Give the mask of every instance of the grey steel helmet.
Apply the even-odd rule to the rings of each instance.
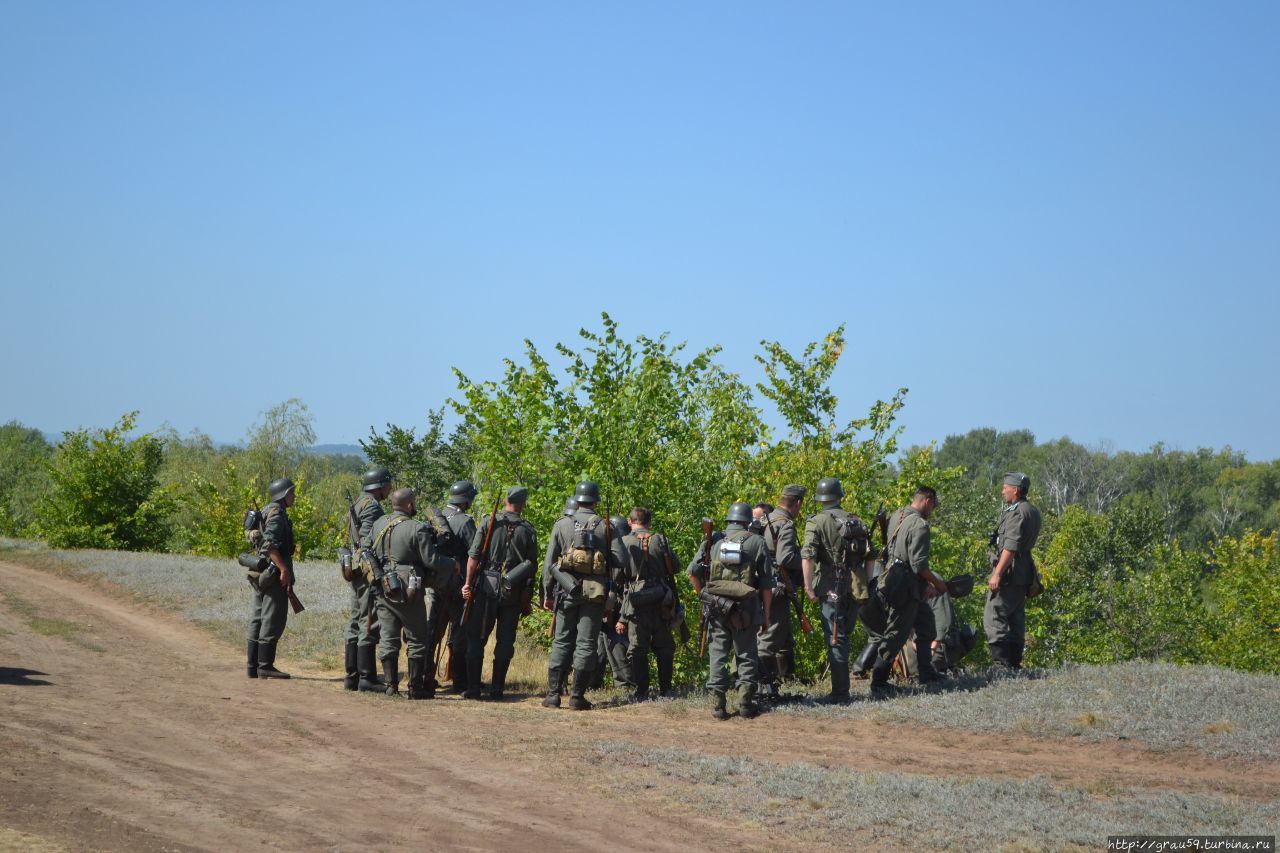
[[[620,515],[614,515],[610,516],[610,522],[619,535],[624,536],[632,533],[632,529],[627,519]]]
[[[378,467],[369,470],[364,474],[362,482],[364,491],[370,492],[389,485],[393,479],[388,469],[384,467]]]
[[[846,495],[839,479],[834,477],[827,477],[819,480],[816,487],[814,499],[820,502],[834,501],[842,498]]]
[[[743,502],[734,502],[729,508],[724,519],[728,522],[735,522],[743,524],[748,524],[753,520],[752,507],[749,503]]]
[[[459,505],[470,504],[475,498],[478,492],[476,488],[472,482],[468,480],[462,480],[454,483],[450,488],[448,503],[451,505]]]
[[[296,487],[292,480],[286,477],[277,479],[271,482],[268,487],[268,493],[271,501],[280,501],[291,491]]]
[[[576,513],[578,506],[576,498],[571,497],[566,500],[562,514],[565,516],[572,516]]]
[[[574,498],[576,502],[583,503],[594,504],[599,502],[600,498],[600,490],[598,484],[593,481],[587,480],[578,483],[575,491]]]

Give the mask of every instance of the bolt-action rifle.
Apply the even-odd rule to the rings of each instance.
[[[489,546],[493,531],[497,524],[496,514],[501,505],[502,497],[500,492],[489,518],[489,523],[482,544],[479,569],[482,573],[489,562]],[[470,597],[465,601],[461,618],[458,628],[465,628],[469,622],[475,597],[475,590],[473,589]],[[446,679],[452,680],[453,668],[453,644],[450,643],[445,675]],[[438,672],[442,647],[438,647],[435,665]],[[465,563],[462,570],[462,578],[464,585],[467,580],[467,571]],[[455,630],[450,619],[449,631]]]

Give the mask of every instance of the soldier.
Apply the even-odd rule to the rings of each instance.
[[[402,593],[392,590],[381,596],[379,611],[380,631],[379,655],[382,661],[386,695],[397,695],[399,680],[398,663],[402,629],[404,634],[408,661],[408,699],[433,699],[432,681],[428,677],[431,642],[423,589],[430,589],[441,596],[457,569],[455,560],[437,549],[434,527],[413,518],[416,513],[416,499],[412,489],[402,488],[391,494],[393,514],[376,519],[371,532],[371,550],[384,561],[383,572],[396,577],[389,584],[403,586]]]
[[[635,685],[629,660],[629,641],[625,626],[620,622],[621,600],[620,583],[610,593],[606,609],[606,621],[602,623],[598,641],[592,688],[597,689],[603,687],[605,663],[612,672],[615,686],[634,691]],[[613,537],[621,539],[631,532],[631,527],[627,520],[620,515],[612,515],[609,520],[613,528]]]
[[[481,695],[481,677],[485,645],[496,624],[497,631],[490,696],[495,701],[503,698],[507,673],[514,654],[514,646],[519,619],[531,612],[531,600],[536,581],[536,536],[533,526],[522,517],[529,490],[518,486],[507,490],[504,509],[494,517],[485,516],[470,544],[466,580],[461,596],[471,604],[464,627],[467,640],[466,670],[469,681],[463,698],[478,699]]]
[[[939,505],[936,490],[922,485],[914,493],[912,503],[893,515],[888,526],[889,546],[885,574],[879,578],[875,593],[886,618],[884,631],[877,638],[876,661],[872,669],[871,690],[874,696],[883,696],[893,691],[888,681],[894,660],[914,627],[919,661],[919,677],[922,684],[940,679],[931,662],[931,645],[936,633],[931,609],[921,606],[923,584],[931,585],[939,593],[947,592],[946,584],[929,568],[930,546],[930,528],[927,520]]]
[[[281,478],[270,482],[268,489],[270,502],[263,511],[261,537],[257,545],[258,553],[268,559],[278,576],[265,582],[261,580],[255,589],[248,635],[247,674],[250,678],[291,678],[288,674],[277,669],[274,665],[278,643],[286,625],[288,613],[288,590],[294,583],[292,559],[296,548],[291,521],[287,511],[296,499],[295,486],[289,478]],[[262,574],[264,579],[273,574],[270,569]]]
[[[713,719],[727,720],[726,695],[729,685],[728,662],[731,654],[736,656],[736,676],[739,693],[739,714],[746,719],[760,714],[755,699],[757,684],[757,634],[769,621],[774,581],[764,540],[747,529],[752,519],[751,506],[743,501],[731,505],[726,515],[727,526],[723,534],[712,539],[709,552],[705,539],[687,570],[703,604],[710,649],[708,688],[713,694]]]
[[[1022,473],[1009,473],[1003,478],[1002,497],[1005,504],[991,541],[996,552],[993,558],[993,570],[988,583],[988,595],[984,610],[984,626],[992,659],[995,664],[1020,670],[1025,642],[1025,605],[1028,589],[1039,578],[1032,554],[1041,526],[1039,510],[1026,500],[1030,477]]]
[[[679,595],[674,584],[674,566],[676,562],[666,536],[649,531],[653,513],[646,507],[634,507],[629,515],[630,527],[623,539],[628,558],[621,580],[625,590],[619,629],[626,630],[629,668],[635,687],[633,699],[641,702],[649,698],[650,677],[648,656],[651,649],[657,661],[659,695],[665,697],[671,694],[675,647],[669,615]]]
[[[803,586],[802,560],[797,543],[795,522],[807,490],[801,485],[789,484],[782,488],[777,508],[773,508],[766,503],[758,504],[765,543],[773,559],[776,578],[770,622],[761,634],[758,642],[760,679],[768,698],[778,699],[780,682],[785,678],[794,678],[794,631],[787,599],[787,584],[782,580],[785,574],[793,591]]]
[[[572,664],[573,682],[569,704],[571,710],[589,710],[593,705],[584,698],[591,679],[600,627],[605,615],[607,593],[616,573],[627,559],[619,537],[612,537],[612,527],[594,511],[600,497],[599,486],[590,480],[578,483],[574,496],[579,508],[572,517],[562,517],[555,523],[544,561],[544,607],[555,607],[555,629],[548,670],[548,691],[543,706],[560,708],[560,676]]]
[[[380,691],[384,689],[377,675],[376,650],[378,639],[377,623],[370,618],[370,609],[376,610],[375,591],[363,572],[357,569],[350,571],[348,580],[351,586],[351,614],[346,633],[346,675],[344,686],[346,690]],[[373,523],[385,513],[380,502],[389,496],[392,478],[388,469],[379,467],[370,470],[363,476],[363,492],[349,508],[347,526],[353,554],[359,555],[359,550],[371,544],[369,536]]]
[[[459,693],[468,688],[469,682],[467,666],[469,647],[461,622],[464,606],[460,577],[457,583],[451,584],[440,610],[448,615],[448,625],[434,618],[436,614],[429,611],[434,630],[440,635],[435,638],[438,643],[447,627],[449,655],[452,666],[452,680],[449,693]],[[472,481],[464,480],[451,485],[448,503],[442,512],[460,547],[459,553],[450,555],[455,557],[461,566],[468,559],[472,543],[476,534],[476,523],[468,512],[478,492]],[[433,671],[430,679],[434,681],[436,675]]]
[[[815,497],[825,509],[810,517],[806,525],[802,559],[802,571],[807,598],[820,603],[820,611],[831,677],[830,701],[841,702],[849,699],[849,638],[856,621],[859,607],[869,595],[864,559],[869,548],[869,531],[861,519],[843,509],[840,504],[845,493],[838,478],[828,477],[818,481]]]

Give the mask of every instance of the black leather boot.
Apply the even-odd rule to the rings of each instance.
[[[917,660],[918,681],[922,684],[938,683],[944,680],[942,675],[934,668],[932,657],[932,651],[928,642],[916,640],[915,645]]]
[[[857,658],[854,665],[852,675],[856,678],[862,679],[868,677],[875,663],[878,650],[878,643],[871,642],[866,645]]]
[[[358,689],[362,692],[384,692],[385,688],[384,684],[378,679],[376,663],[376,646],[370,645],[366,646],[357,646],[357,665],[359,673]]]
[[[659,654],[657,657],[657,663],[659,686],[659,695],[663,697],[667,697],[672,695],[672,680],[674,664],[674,659],[672,655],[665,655]]]
[[[493,668],[490,698],[494,700],[500,700],[504,698],[505,683],[510,661],[499,661],[495,660]],[[477,666],[477,674],[473,681],[473,686],[478,692],[480,688],[479,668]]]
[[[278,640],[264,644],[259,642],[258,647],[259,658],[258,673],[258,678],[290,679],[291,675],[277,669],[274,665]]]
[[[729,716],[726,705],[726,697],[724,692],[718,691],[713,691],[713,704],[712,715],[714,719],[721,721],[728,720]]]
[[[455,650],[451,647],[448,653],[452,655],[452,679],[448,693],[454,694],[462,694],[470,689],[470,680],[468,676],[468,661],[464,656],[464,651]]]
[[[889,678],[892,667],[893,659],[878,664],[872,669],[871,676],[870,691],[872,698],[888,698],[897,694],[897,687],[889,682]]]
[[[258,678],[258,644],[256,640],[249,640],[247,652],[247,677],[252,678]]]
[[[569,710],[590,710],[595,706],[585,699],[585,693],[591,680],[592,673],[575,670],[569,702]]]
[[[543,707],[554,708],[561,708],[562,671],[560,668],[552,667],[548,671],[548,685],[547,694],[542,703]]]
[[[399,695],[398,687],[399,681],[398,660],[398,656],[382,658],[384,689],[385,694],[389,696]]]
[[[356,641],[348,641],[345,647],[345,660],[346,674],[344,680],[344,689],[353,691],[358,689],[359,675],[357,645]]]
[[[428,692],[425,676],[425,660],[412,657],[408,662],[408,679],[407,699],[412,700],[421,700],[434,698],[434,691]]]

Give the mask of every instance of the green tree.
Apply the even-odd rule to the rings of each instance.
[[[264,484],[281,477],[289,477],[296,481],[299,475],[298,468],[308,448],[315,443],[312,415],[304,402],[297,398],[291,398],[266,411],[261,422],[253,426],[249,432],[243,468],[255,481]]]
[[[1280,550],[1275,533],[1265,534],[1255,530],[1236,537],[1223,538],[1213,548],[1213,559],[1217,568],[1212,577],[1210,592],[1213,604],[1215,629],[1209,652],[1210,662],[1234,668],[1261,672],[1280,673]]]
[[[53,450],[39,430],[26,427],[15,420],[0,426],[0,535],[20,535],[30,527],[35,520],[37,502],[49,485],[47,465]]]
[[[966,478],[986,486],[998,486],[1004,474],[1019,469],[1024,452],[1035,447],[1034,433],[1025,429],[1001,432],[989,427],[973,429],[963,435],[948,435],[935,454],[937,464],[942,467],[960,467],[964,469]]]
[[[428,413],[428,427],[421,436],[416,435],[415,429],[388,424],[384,435],[371,428],[369,438],[359,442],[371,466],[382,466],[391,471],[398,485],[410,487],[427,502],[443,501],[452,483],[470,476],[470,442],[461,428],[457,429],[446,439],[444,429],[444,408]]]
[[[149,433],[130,439],[138,412],[127,413],[111,428],[96,431],[82,430],[66,433],[49,463],[50,488],[38,503],[35,530],[54,547],[154,550],[163,547],[168,534],[167,524],[172,505],[171,496],[159,486],[158,474],[163,458],[163,441]]]

